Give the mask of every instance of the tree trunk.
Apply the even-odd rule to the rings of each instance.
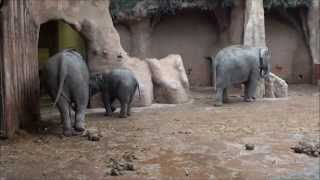
[[[37,49],[37,29],[36,25],[32,23],[32,18],[29,12],[31,11],[29,5],[32,3],[27,0],[21,1],[15,0],[4,0],[0,15],[1,31],[0,29],[1,37],[0,45],[1,83],[1,121],[2,135],[9,137],[21,126],[25,126],[39,119],[40,115],[39,108],[39,79],[38,72]]]

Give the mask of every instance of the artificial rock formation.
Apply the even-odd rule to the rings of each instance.
[[[247,0],[246,3],[245,24],[244,43],[245,45],[262,47],[266,47],[265,35],[264,14],[263,0]],[[274,74],[270,72],[270,79],[272,80],[267,80],[261,79],[258,84],[257,89],[256,96],[257,98],[268,97],[277,97],[276,94],[282,94],[287,95],[287,93],[281,93],[283,92],[287,92],[287,87],[288,87],[284,80],[283,80]],[[281,86],[277,86],[277,88],[273,88],[275,84],[281,84]],[[286,85],[282,85],[284,82]],[[272,53],[271,56],[272,59]]]
[[[65,1],[58,1],[46,0],[42,3],[34,3],[35,8],[38,8],[38,14],[35,15],[36,21],[40,24],[46,22],[51,19],[62,19],[72,26],[84,36],[88,44],[88,61],[91,72],[107,72],[114,68],[124,67],[132,70],[139,82],[140,88],[140,97],[134,98],[134,105],[141,106],[147,106],[152,104],[153,100],[153,85],[151,79],[151,74],[147,63],[139,59],[133,57],[129,57],[120,44],[120,39],[118,34],[114,27],[108,10],[109,0],[74,1],[73,0]],[[102,106],[102,103],[98,94],[91,102],[93,107]],[[136,50],[136,54],[140,55],[145,50],[144,46],[142,46]],[[134,39],[137,41],[143,41],[143,35],[138,36]],[[139,96],[137,92],[136,96]]]
[[[267,79],[265,80],[268,81],[264,84],[266,85],[265,92],[265,96],[271,98],[283,98],[288,96],[288,84],[282,79],[272,73],[270,73],[270,77]]]
[[[161,103],[173,103],[178,104],[187,102],[189,99],[189,83],[183,64],[182,59],[180,55],[170,55],[160,60],[156,59],[146,59],[146,60],[150,67],[154,84],[155,101]]]
[[[119,35],[113,25],[113,21],[110,15],[109,8],[110,0],[26,0],[22,1],[10,0],[2,0],[0,4],[0,34],[0,40],[0,65],[1,69],[0,74],[1,99],[0,114],[2,121],[0,123],[0,135],[8,137],[12,136],[16,130],[24,124],[28,124],[32,121],[40,118],[39,99],[39,76],[37,51],[40,25],[52,20],[61,20],[70,25],[83,36],[86,42],[89,68],[91,72],[98,72],[107,71],[113,68],[120,67],[126,67],[132,70],[136,75],[141,88],[142,95],[136,103],[139,105],[150,105],[153,100],[153,87],[150,70],[147,63],[138,59],[127,56],[121,45]]]

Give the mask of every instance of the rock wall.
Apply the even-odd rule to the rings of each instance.
[[[307,40],[308,42],[314,66],[313,67],[313,83],[318,83],[319,86],[320,84],[320,4],[319,0],[313,0],[313,4],[308,14],[307,18],[307,22],[305,23],[307,27],[309,36]]]
[[[37,24],[39,25],[53,19],[61,19],[72,26],[83,35],[87,42],[88,47],[87,51],[89,68],[92,72],[108,72],[110,69],[118,67],[125,67],[132,70],[139,81],[141,92],[141,98],[138,98],[139,101],[134,104],[141,106],[151,105],[153,101],[153,87],[147,63],[139,59],[128,56],[126,51],[122,48],[119,36],[113,25],[113,23],[109,13],[109,0],[76,1],[72,0],[64,1],[60,1],[44,0],[44,1],[32,4],[34,11],[34,16]],[[143,30],[143,26],[139,26],[141,23],[130,29],[130,31],[134,31],[133,41],[137,41],[140,46],[132,49],[135,55],[139,55],[146,51],[147,46],[142,43],[145,42],[149,42],[144,39]]]
[[[63,20],[81,33],[87,42],[88,50],[87,48],[89,68],[94,72],[103,70],[109,67],[119,66],[123,63],[123,59],[118,59],[119,54],[126,54],[121,45],[119,36],[113,25],[111,17],[109,13],[109,0],[91,0],[87,1],[69,0],[48,0],[38,1],[34,0],[32,3],[32,11],[35,23],[38,27],[42,24],[50,20]]]
[[[222,39],[220,39],[218,25],[210,15],[210,14],[198,11],[186,11],[177,14],[173,17],[169,16],[163,17],[159,23],[154,28],[152,35],[150,50],[148,56],[149,57],[163,58],[169,54],[179,54],[182,56],[183,62],[189,78],[191,86],[211,86],[210,77],[211,70],[209,62],[203,56],[215,54],[217,51],[224,46]]]
[[[167,56],[169,54],[181,54],[183,61],[191,86],[208,86],[212,85],[211,75],[211,69],[210,62],[205,60],[204,56],[214,55],[220,49],[232,42],[237,43],[241,43],[242,31],[239,27],[235,28],[243,23],[241,12],[243,13],[243,8],[239,8],[238,7],[233,15],[234,19],[229,27],[225,29],[221,33],[221,28],[214,16],[212,12],[196,10],[197,9],[179,11],[173,16],[163,16],[160,18],[152,21],[148,18],[140,19],[140,21],[136,21],[122,22],[115,25],[120,35],[122,45],[130,55],[142,58],[156,58],[160,59]]]
[[[312,59],[303,33],[300,29],[297,29],[275,12],[268,12],[265,17],[266,23],[266,39],[267,45],[272,53],[271,66],[272,64],[272,72],[276,75],[280,77],[289,83],[312,83]]]
[[[245,26],[244,43],[245,45],[262,47],[266,47],[265,30],[265,21],[264,17],[265,13],[264,14],[263,0],[247,0],[246,3]],[[276,91],[287,91],[288,86],[282,86],[282,88],[287,88],[285,89],[273,88],[273,86],[271,83],[278,80],[279,81],[282,79],[278,77],[275,74],[271,73],[270,78],[266,79],[260,79],[259,83],[258,83],[256,95],[257,98],[268,97],[276,97],[272,95],[275,94],[280,94],[277,92],[273,92]],[[272,51],[271,53],[271,58],[273,58]],[[275,84],[279,84],[278,82]]]
[[[316,70],[314,64],[318,64],[319,54],[319,0],[313,0],[313,5],[309,10],[306,16],[298,15],[292,18],[297,22],[298,28],[290,26],[290,20],[279,17],[276,13],[268,11],[264,14],[263,1],[240,0],[234,2],[230,15],[227,14],[220,9],[211,8],[209,12],[197,11],[196,6],[177,11],[175,16],[166,16],[146,18],[146,14],[141,8],[148,5],[143,3],[135,8],[134,12],[144,12],[133,22],[132,17],[128,15],[127,20],[119,21],[116,27],[119,31],[122,43],[128,53],[138,57],[154,57],[161,58],[171,53],[177,53],[182,55],[191,86],[206,86],[210,85],[210,68],[207,68],[208,62],[196,61],[206,53],[206,49],[210,49],[213,55],[222,47],[231,44],[245,43],[250,45],[261,46],[267,45],[272,51],[273,57],[271,61],[274,74],[284,79],[289,83],[311,83],[314,78]],[[123,21],[130,22],[124,26]],[[198,34],[194,38],[191,34]],[[285,12],[285,8],[279,10]],[[205,38],[206,35],[207,40],[200,40]],[[127,19],[122,15],[122,19]],[[198,46],[194,46],[195,42]],[[214,42],[213,45],[209,42]]]
[[[182,59],[180,55],[169,55],[161,60],[155,59],[148,59],[146,60],[151,70],[152,75],[152,79],[156,88],[154,88],[155,98],[155,102],[160,103],[178,104],[188,102],[189,100],[189,81],[186,75]]]

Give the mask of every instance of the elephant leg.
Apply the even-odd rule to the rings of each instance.
[[[75,130],[81,132],[85,130],[85,109],[87,108],[83,107],[79,107],[79,109],[78,107],[75,113],[76,118],[75,123]]]
[[[105,108],[106,111],[105,116],[111,116],[112,112],[111,105],[110,96],[107,94],[103,94],[103,101]]]
[[[247,82],[243,85],[245,85],[244,92],[244,101],[249,102],[250,102],[249,91],[249,82]]]
[[[66,136],[72,136],[73,134],[71,119],[70,114],[71,113],[70,110],[69,104],[65,98],[60,98],[58,102],[57,101],[57,106],[61,114],[63,125],[63,134]]]
[[[223,89],[225,88],[217,88],[216,91],[216,96],[214,106],[222,106],[223,102],[222,104],[223,96]]]
[[[75,130],[81,132],[85,130],[85,111],[87,107],[87,105],[89,101],[89,94],[80,94],[79,97],[76,102],[75,115]]]
[[[127,101],[123,101],[119,102],[121,103],[120,115],[118,116],[121,118],[126,118],[127,117],[127,113],[128,103]]]
[[[113,113],[116,109],[117,108],[113,106],[113,102],[115,101],[115,98],[113,97],[110,98],[110,104],[111,110]]]
[[[229,101],[227,88],[224,88],[223,91],[223,103],[228,103]]]
[[[253,79],[249,81],[248,86],[248,99],[245,101],[250,102],[251,102],[255,100],[255,96],[257,85],[257,81],[259,80],[255,79]]]
[[[130,96],[130,97],[127,107],[127,115],[130,116],[131,114],[131,107],[132,105],[131,104],[133,99],[134,93]]]

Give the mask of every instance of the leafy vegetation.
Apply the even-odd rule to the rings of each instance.
[[[120,16],[126,17],[127,16],[149,16],[156,15],[175,14],[179,10],[186,8],[197,8],[203,10],[211,10],[218,7],[223,8],[229,8],[233,6],[236,0],[111,0],[111,4],[110,7],[111,13],[114,18]],[[308,8],[312,6],[312,0],[263,0],[265,8],[269,9],[276,8],[281,8],[286,9],[299,7]]]
[[[292,8],[302,7],[305,8],[310,8],[312,5],[312,0],[264,0],[264,7],[268,9],[275,8],[285,8],[283,9]]]
[[[235,0],[111,0],[111,3],[110,8],[112,16],[116,16],[120,13],[124,13],[128,15],[133,15],[135,14],[134,9],[137,5],[139,3],[143,4],[144,8],[147,12],[147,15],[155,15],[174,14],[178,10],[188,7],[198,8],[204,10],[212,9],[218,7],[226,8],[231,7],[232,7]]]

